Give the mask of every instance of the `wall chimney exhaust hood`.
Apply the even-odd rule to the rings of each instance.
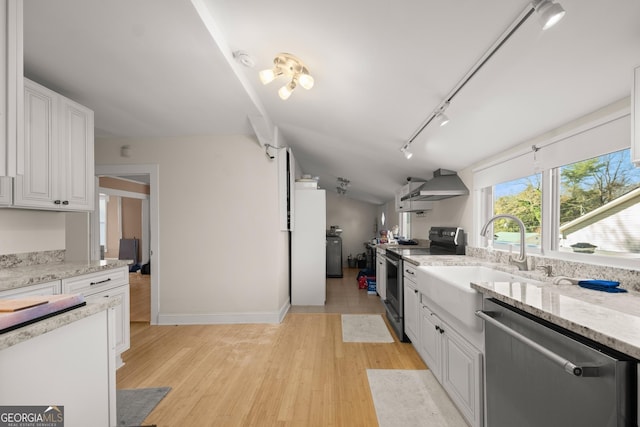
[[[401,200],[422,201],[435,201],[457,196],[468,195],[469,191],[455,171],[443,169],[439,169],[434,172],[434,177],[426,182],[421,186],[401,198]]]

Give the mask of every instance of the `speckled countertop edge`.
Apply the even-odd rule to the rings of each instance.
[[[127,266],[132,262],[125,260],[103,260],[101,261],[75,262],[67,262],[47,263],[18,267],[12,267],[0,269],[0,291],[8,290],[45,282],[59,280],[71,277]]]
[[[117,295],[97,302],[88,303],[84,306],[38,321],[34,323],[0,335],[0,350],[8,348],[61,327],[121,304],[121,296]]]
[[[525,278],[525,281],[512,283],[502,282],[472,282],[471,287],[484,294],[538,317],[635,358],[640,359],[640,295],[632,286],[628,286],[629,293],[607,293],[582,288],[575,285],[556,285],[552,283],[554,277],[548,278],[540,271],[519,271],[514,266],[488,261],[484,259],[470,256],[439,256],[419,255],[406,257],[405,261],[417,266],[460,266],[469,265],[484,266],[512,273]]]

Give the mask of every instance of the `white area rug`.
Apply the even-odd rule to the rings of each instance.
[[[379,343],[392,343],[394,340],[389,331],[381,315],[352,315],[342,314],[342,328],[343,342],[356,342]]]
[[[377,416],[380,427],[416,427],[420,426],[437,427],[468,427],[462,416],[429,370],[381,370],[367,369],[367,375]]]

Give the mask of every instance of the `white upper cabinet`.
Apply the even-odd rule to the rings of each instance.
[[[94,141],[92,111],[28,79],[24,79],[24,139],[18,142],[17,159],[23,170],[15,179],[14,196],[14,206],[19,207],[65,211],[89,211],[93,209]]]
[[[631,124],[632,128],[631,135],[631,156],[632,160],[637,167],[640,167],[640,65],[634,69],[633,76],[632,92],[631,97],[632,102],[631,113]]]
[[[12,179],[16,174],[16,146],[20,127],[18,124],[22,122],[21,114],[22,108],[23,46],[22,37],[22,0],[0,0],[0,60],[0,206],[9,206],[12,202]]]

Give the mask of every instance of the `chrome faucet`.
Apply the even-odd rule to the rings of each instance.
[[[528,268],[525,250],[525,226],[523,222],[518,218],[512,215],[506,214],[498,214],[489,219],[487,223],[483,226],[480,232],[482,236],[486,237],[488,232],[489,226],[491,223],[497,219],[510,219],[518,224],[520,233],[520,251],[518,259],[514,259],[510,256],[508,261],[512,264],[517,266],[519,270],[527,272]]]

